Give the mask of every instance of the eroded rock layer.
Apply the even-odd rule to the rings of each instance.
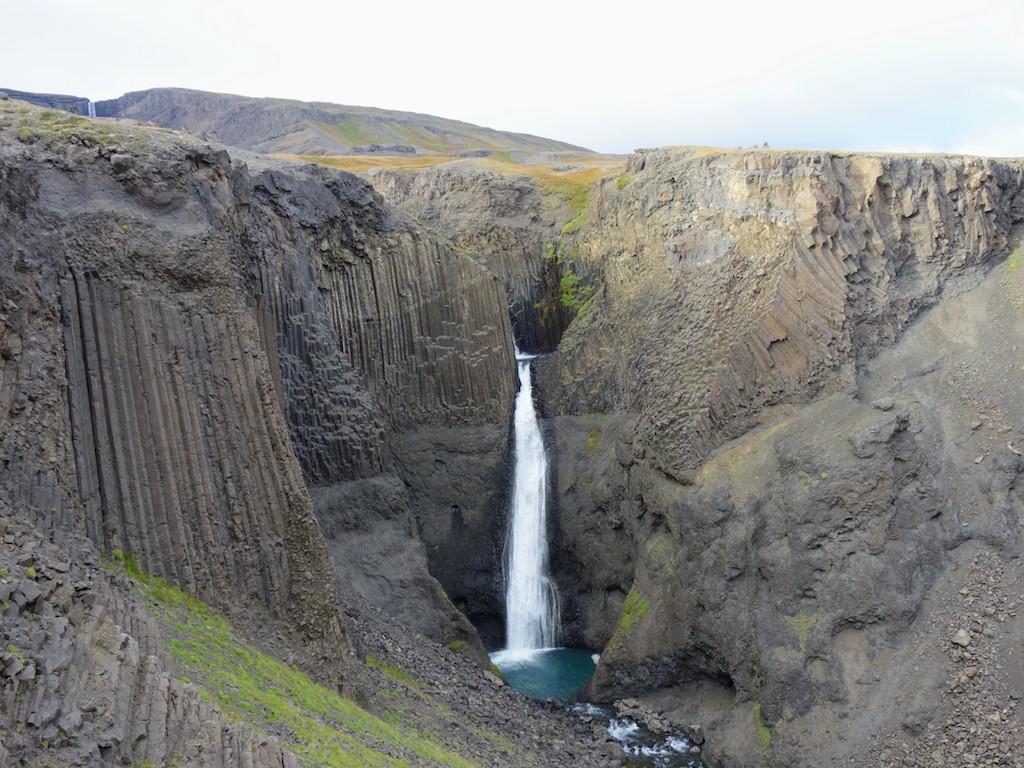
[[[541,362],[552,443],[559,494],[556,576],[570,594],[569,628],[583,643],[604,649],[590,694],[609,700],[633,695],[680,727],[700,722],[712,753],[731,766],[842,764],[886,744],[884,765],[940,765],[950,752],[1012,765],[1024,748],[1016,701],[1024,692],[1024,678],[1013,664],[978,678],[978,665],[1023,637],[1004,607],[1019,585],[1010,565],[1024,553],[1020,350],[1024,348],[1021,287],[1004,260],[1021,239],[1024,208],[1022,164],[972,158],[839,156],[822,153],[656,150],[631,157],[627,177],[604,182],[592,197],[591,219],[580,235],[580,264],[599,288],[591,313],[572,324],[559,352]],[[994,561],[985,596],[978,593],[978,569]],[[963,700],[971,695],[986,714],[964,717]],[[974,600],[985,600],[987,613],[971,612]]]
[[[751,428],[764,408],[781,403],[802,403],[825,391],[848,385],[860,363],[897,338],[910,320],[933,303],[947,281],[977,280],[975,268],[1008,253],[1020,169],[987,159],[908,158],[772,151],[652,150],[631,157],[624,179],[605,179],[591,198],[591,226],[580,238],[581,267],[601,275],[602,294],[587,322],[548,367],[559,371],[548,377],[548,400],[559,414],[624,409],[639,415],[637,432],[665,471],[680,477],[724,441]]]

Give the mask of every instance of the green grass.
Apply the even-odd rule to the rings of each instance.
[[[0,127],[11,127],[20,141],[31,144],[39,143],[53,145],[87,142],[94,145],[117,145],[123,149],[138,151],[143,147],[148,133],[159,129],[137,126],[127,129],[107,121],[90,119],[59,110],[38,108],[13,100],[0,102]]]
[[[262,731],[290,734],[278,738],[307,766],[406,766],[407,761],[384,753],[383,747],[416,759],[459,768],[470,768],[473,764],[440,744],[436,737],[404,723],[400,714],[383,719],[376,717],[334,691],[318,685],[296,669],[252,649],[237,638],[222,618],[212,612],[204,603],[145,573],[130,555],[116,552],[114,557],[123,564],[126,575],[136,578],[152,609],[172,637],[168,645],[179,675],[200,688],[200,695],[230,718]],[[394,680],[417,690],[423,685],[395,665],[368,657],[368,664]],[[440,717],[438,727],[447,727]]]
[[[1008,269],[1012,272],[1017,272],[1021,267],[1024,262],[1024,248],[1022,248],[1022,244],[1019,242],[1014,245],[1013,249],[1007,258],[1007,263]]]
[[[367,654],[365,662],[368,667],[378,669],[389,678],[395,681],[403,684],[411,688],[421,689],[425,686],[411,674],[393,663],[381,660],[375,656]]]

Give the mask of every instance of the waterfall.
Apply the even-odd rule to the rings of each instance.
[[[96,112],[95,105],[93,101],[89,100],[87,109],[89,118],[96,118]]]
[[[506,548],[507,559],[506,584],[506,625],[508,650],[533,650],[553,647],[557,641],[558,627],[558,612],[557,597],[548,573],[548,551],[546,533],[546,488],[547,463],[543,441],[533,401],[530,357],[516,351],[520,388],[516,399],[514,418],[515,443],[513,495]]]

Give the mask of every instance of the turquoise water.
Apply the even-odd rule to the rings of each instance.
[[[557,648],[525,651],[500,651],[490,654],[491,659],[502,672],[510,686],[532,698],[564,700],[576,693],[590,680],[595,668],[594,654],[590,650]]]

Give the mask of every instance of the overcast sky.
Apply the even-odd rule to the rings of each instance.
[[[99,100],[150,87],[175,86],[254,96],[272,96],[414,111],[563,140],[603,152],[624,153],[636,148],[672,144],[793,147],[828,149],[964,152],[1024,156],[1024,3],[1019,0],[906,1],[900,0],[734,2],[523,0],[500,3],[435,0],[431,2],[192,0],[153,3],[137,0],[6,0],[0,19],[0,87],[77,95]]]

